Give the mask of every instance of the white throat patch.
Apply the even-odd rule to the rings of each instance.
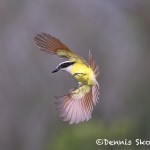
[[[66,68],[61,69],[71,74],[71,70],[72,66],[70,66]]]

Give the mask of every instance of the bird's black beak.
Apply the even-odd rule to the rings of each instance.
[[[56,68],[56,69],[51,72],[53,73],[60,71],[59,70],[59,68]]]

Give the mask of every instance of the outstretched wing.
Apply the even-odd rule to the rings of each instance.
[[[79,56],[76,54],[71,50],[64,44],[58,39],[54,37],[49,34],[43,33],[39,34],[38,33],[34,39],[37,46],[43,51],[47,52],[51,54],[55,54],[59,56],[60,57],[65,57],[69,59],[71,61],[77,61],[84,62],[85,63],[84,59],[83,59]]]
[[[94,86],[90,86],[84,85],[76,89],[75,89],[67,95],[66,95],[62,97],[56,97],[57,101],[56,101],[58,112],[59,110],[60,115],[63,119],[63,121],[69,121],[69,124],[77,123],[76,124],[84,121],[88,121],[91,117],[92,109],[93,111],[93,106],[96,105],[97,101],[99,97],[99,87],[96,83]]]

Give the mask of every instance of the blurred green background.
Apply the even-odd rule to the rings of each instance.
[[[143,140],[150,140],[150,1],[146,0],[75,0],[1,0],[0,3],[0,102],[0,150],[91,150],[106,150],[119,149],[131,150],[136,149],[149,150],[150,146],[136,146],[133,144],[130,146],[116,146],[104,145],[100,146],[96,145],[96,139],[123,140],[125,139],[132,140],[139,138]],[[33,39],[36,34],[43,32],[49,33],[58,38],[87,60],[89,48],[90,49],[100,69],[101,74],[98,80],[101,89],[99,102],[95,108],[90,121],[76,125],[69,125],[61,121],[55,108],[54,97],[66,94],[71,88],[77,86],[76,82],[68,73],[60,72],[52,75],[51,72],[62,60],[54,56],[46,54],[39,50],[35,44]]]

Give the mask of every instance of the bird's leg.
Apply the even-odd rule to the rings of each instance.
[[[80,84],[79,87],[80,88],[84,86],[85,85],[87,84]]]
[[[86,86],[87,84],[88,83],[84,83],[78,82],[79,86],[77,87],[79,88],[83,86]]]
[[[87,75],[84,73],[74,73],[73,76],[75,77],[76,76],[81,77],[78,75],[82,74],[80,75]]]

